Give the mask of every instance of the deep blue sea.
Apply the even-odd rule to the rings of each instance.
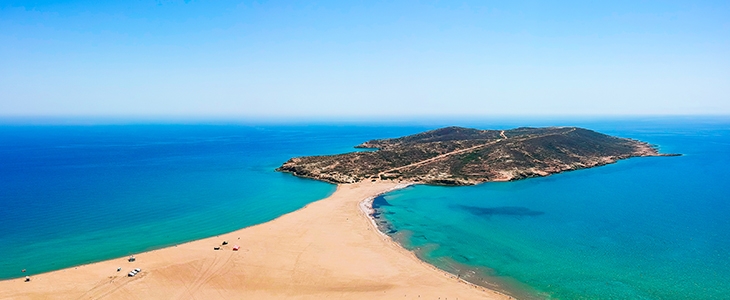
[[[468,187],[417,186],[389,193],[379,200],[383,219],[391,226],[394,238],[429,262],[471,280],[485,279],[521,297],[572,299],[723,299],[730,294],[730,130],[730,118],[636,118],[596,120],[578,119],[525,119],[428,121],[414,125],[393,124],[287,125],[94,125],[80,126],[0,125],[0,278],[13,278],[118,257],[224,233],[268,221],[331,194],[336,186],[272,171],[292,156],[344,153],[366,140],[401,136],[449,125],[502,129],[524,126],[581,126],[609,134],[638,139],[660,145],[662,152],[685,154],[680,157],[634,158],[603,167],[514,182],[484,184]]]

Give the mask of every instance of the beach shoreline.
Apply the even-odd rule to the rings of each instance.
[[[402,183],[395,187],[382,193],[367,198],[360,202],[359,206],[362,213],[369,219],[372,228],[383,237],[389,239],[392,244],[406,251],[411,255],[413,255],[416,259],[437,271],[442,272],[447,276],[460,282],[470,285],[475,288],[482,288],[501,295],[510,299],[516,297],[502,290],[499,290],[472,282],[462,278],[456,274],[450,272],[442,269],[418,257],[416,253],[407,249],[401,245],[389,235],[381,231],[377,224],[376,217],[372,214],[376,212],[372,206],[374,199],[386,193],[405,188],[416,185],[419,183],[409,182],[411,183]]]
[[[30,282],[23,282],[22,278],[0,281],[0,299],[66,299],[70,298],[109,299],[127,299],[131,294],[156,299],[217,298],[296,299],[318,299],[324,297],[351,299],[391,298],[406,299],[414,298],[509,299],[506,295],[464,281],[417,258],[414,253],[402,247],[378,230],[373,220],[363,209],[363,202],[390,191],[412,185],[386,181],[339,185],[336,191],[327,198],[313,202],[298,210],[268,222],[212,237],[135,255],[137,260],[131,263],[124,257],[49,272],[32,276]],[[131,268],[143,269],[137,276],[126,277]],[[239,251],[232,251],[231,247],[238,244],[242,247]],[[223,240],[229,241],[228,245],[220,245]],[[222,249],[214,250],[215,245]]]

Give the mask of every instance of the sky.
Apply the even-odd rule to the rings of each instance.
[[[50,1],[12,1],[0,1],[0,117],[36,116],[129,116],[279,118],[314,117],[365,117],[557,115],[730,115],[730,1],[580,1],[553,3],[546,1]]]

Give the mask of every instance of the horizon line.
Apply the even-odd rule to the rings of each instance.
[[[666,120],[670,119],[691,121],[715,121],[726,119],[730,120],[730,114],[629,114],[625,115],[605,114],[601,115],[569,114],[496,114],[492,115],[410,115],[392,116],[388,115],[354,116],[262,116],[230,115],[226,116],[200,115],[196,116],[192,115],[183,116],[179,115],[62,115],[44,116],[36,115],[18,116],[0,115],[0,125],[152,125],[156,124],[183,125],[253,125],[276,124],[373,124],[400,124],[404,123],[429,124],[448,122],[509,121],[523,121],[528,118],[543,121],[572,121],[632,119],[655,120]]]

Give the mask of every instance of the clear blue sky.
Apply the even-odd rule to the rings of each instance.
[[[0,1],[0,116],[246,116],[269,117],[469,115],[559,115],[730,114],[730,1],[581,1],[554,3],[531,1],[319,1],[308,3],[277,1],[105,1],[11,1]]]

